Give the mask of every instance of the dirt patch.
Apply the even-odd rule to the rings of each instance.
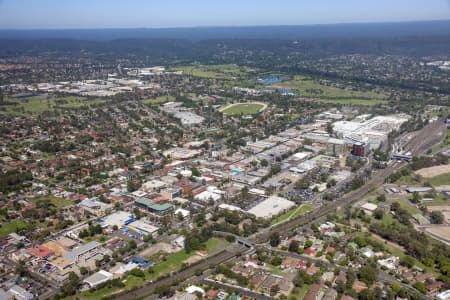
[[[415,174],[422,176],[424,178],[430,178],[438,176],[443,174],[450,173],[450,164],[446,165],[442,165],[426,168],[425,168],[415,171]]]
[[[450,211],[450,205],[445,205],[443,206],[428,206],[427,209],[429,212],[436,211]]]
[[[450,227],[446,226],[432,226],[434,227],[430,227],[426,228],[426,231],[430,234],[444,242],[448,244],[450,244]]]
[[[144,250],[137,255],[141,257],[147,258],[151,257],[158,253],[162,252],[167,253],[173,253],[178,252],[183,249],[167,243],[160,242]]]
[[[203,259],[204,258],[198,255],[193,255],[195,256],[191,256],[183,262],[187,264],[190,265],[199,261]]]

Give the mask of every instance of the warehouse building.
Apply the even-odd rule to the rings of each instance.
[[[284,198],[276,196],[271,196],[264,200],[248,211],[248,213],[252,214],[259,218],[270,218],[279,214],[286,210],[287,210],[295,206],[295,203]]]
[[[132,230],[139,234],[148,234],[152,235],[158,231],[160,229],[159,228],[142,220],[137,220],[127,225],[127,226],[125,231],[130,230]]]

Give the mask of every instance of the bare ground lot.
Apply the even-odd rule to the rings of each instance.
[[[198,255],[193,255],[195,256],[191,256],[183,262],[187,264],[190,265],[199,261],[203,259],[204,258]]]
[[[433,206],[427,207],[428,211],[432,212],[433,211],[442,211],[440,212],[446,211],[450,211],[450,205],[445,205],[443,206]]]
[[[416,174],[421,176],[424,178],[430,178],[438,176],[443,174],[450,173],[450,164],[446,165],[442,165],[426,168],[425,168],[415,171]]]
[[[144,257],[146,258],[151,257],[160,252],[171,253],[179,252],[182,249],[169,244],[168,243],[160,242],[146,249],[139,253],[139,256]]]
[[[449,226],[445,226],[439,225],[441,226],[434,226],[428,227],[424,230],[428,233],[437,238],[443,242],[447,244],[450,244],[450,228]]]

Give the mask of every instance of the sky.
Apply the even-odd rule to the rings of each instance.
[[[0,0],[0,29],[57,29],[80,28],[152,28],[179,27],[220,26],[297,25],[318,24],[353,23],[388,22],[450,19],[450,0]]]

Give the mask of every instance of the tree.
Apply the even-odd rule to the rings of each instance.
[[[375,219],[380,220],[382,219],[384,214],[382,210],[380,209],[378,209],[374,211],[373,215]]]
[[[307,249],[313,245],[313,242],[311,240],[307,240],[304,245],[304,249]]]
[[[266,159],[262,159],[260,162],[261,166],[263,167],[267,167],[269,164],[267,160]]]
[[[362,266],[359,273],[360,280],[364,282],[368,285],[370,285],[376,281],[378,273],[376,268],[372,266]]]
[[[141,213],[139,209],[135,207],[133,210],[133,213],[136,219],[139,220],[141,217]]]
[[[276,247],[281,243],[281,239],[279,233],[277,232],[272,232],[269,239],[270,240],[270,244],[272,247]]]
[[[290,243],[288,251],[289,250],[291,252],[297,252],[299,248],[299,244],[298,241],[294,240],[293,239]]]
[[[386,197],[385,194],[382,194],[378,196],[377,199],[379,202],[385,202],[386,201]]]
[[[193,167],[191,168],[192,176],[196,177],[200,177],[201,175],[200,171],[195,167]]]
[[[131,275],[137,277],[145,277],[145,275],[144,271],[140,270],[142,269],[134,268],[136,269],[132,269],[129,273]]]
[[[417,290],[423,294],[426,294],[427,292],[427,290],[425,284],[422,282],[417,282],[413,284],[413,287],[417,289]]]
[[[270,294],[273,296],[277,294],[280,290],[280,287],[276,284],[277,285],[273,285],[270,289]]]
[[[436,224],[443,224],[444,222],[444,216],[442,212],[440,211],[433,211],[432,213],[431,211],[430,217],[431,223]]]
[[[400,260],[400,264],[409,268],[413,267],[415,263],[414,258],[408,255],[405,256]]]
[[[273,266],[277,266],[281,265],[282,261],[282,259],[278,256],[274,257],[271,261],[271,263]]]
[[[333,134],[333,127],[332,123],[327,123],[326,129],[327,131],[327,133],[331,134],[329,135]]]
[[[88,273],[88,269],[87,268],[82,266],[79,270],[81,275],[86,275]]]
[[[411,201],[416,204],[420,202],[421,198],[420,194],[418,192],[414,192],[412,198],[412,200]]]

